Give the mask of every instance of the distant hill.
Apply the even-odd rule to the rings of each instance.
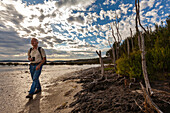
[[[30,62],[27,60],[0,60],[0,62]]]
[[[63,60],[59,61],[61,60],[53,61],[47,61],[47,64],[45,65],[76,65],[91,64],[99,64],[99,58],[93,58],[91,59],[83,59],[73,60],[65,61]],[[0,65],[28,65],[28,62],[30,61],[26,60],[0,60]],[[104,63],[111,63],[111,58],[107,57],[104,57],[103,60]]]

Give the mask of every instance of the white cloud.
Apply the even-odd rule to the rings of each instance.
[[[116,12],[120,21],[119,24],[120,25],[119,29],[122,37],[124,39],[128,36],[130,36],[130,29],[131,27],[134,34],[135,30],[135,13],[136,13],[134,5],[133,3],[124,4],[122,0],[121,4],[115,0],[106,0],[100,4],[93,4],[97,0],[85,0],[87,1],[79,0],[51,0],[47,1],[43,4],[27,5],[20,0],[16,1],[12,0],[5,0],[0,3],[0,31],[7,32],[14,31],[17,35],[15,40],[21,39],[28,40],[32,37],[38,38],[45,49],[47,49],[50,54],[49,58],[65,58],[78,57],[87,55],[92,56],[96,56],[92,53],[88,52],[84,53],[86,51],[95,51],[95,49],[100,49],[104,52],[108,50],[108,44],[107,39],[112,36],[111,32],[110,23],[111,21],[115,21],[115,12]],[[164,5],[159,2],[155,3],[155,0],[142,0],[140,5],[141,7],[140,15],[141,17],[141,23],[145,26],[149,21],[152,26],[160,20],[169,14],[164,10]],[[117,5],[120,7],[117,9],[113,9]],[[114,26],[114,33],[116,37],[116,30]],[[155,4],[156,9],[151,9]],[[150,9],[145,12],[145,8]],[[56,51],[58,51],[65,53],[63,54]],[[52,53],[56,53],[56,55],[52,55]],[[0,49],[3,49],[0,45]],[[162,11],[157,11],[160,9]],[[163,14],[160,16],[161,12]],[[104,7],[100,7],[104,5]],[[133,8],[131,12],[132,6]]]
[[[96,1],[94,0],[85,0],[87,1],[79,0],[61,0],[55,3],[56,7],[58,7],[61,11],[65,11],[67,8],[70,9],[76,9],[83,10],[90,5]]]
[[[99,33],[101,37],[104,37],[104,33],[101,32]]]
[[[111,10],[109,10],[105,13],[105,17],[108,16],[110,20],[116,19],[115,18],[116,16],[115,11]]]
[[[104,16],[105,12],[106,11],[102,10],[100,12],[100,19],[103,20],[104,20]]]
[[[111,5],[115,4],[117,3],[113,0],[110,1]]]
[[[102,42],[102,39],[98,38],[97,39],[96,41],[99,43]]]
[[[162,5],[161,7],[160,5],[159,10],[164,7]]]
[[[140,4],[141,10],[142,10],[148,7],[151,8],[152,8],[155,2],[155,0],[144,0],[140,2]]]
[[[117,3],[113,0],[105,0],[105,2],[103,2],[103,5],[107,5],[111,4],[112,5]]]
[[[108,24],[102,25],[101,26],[102,31],[108,31],[106,30],[110,29],[110,27],[109,22]]]
[[[155,2],[155,0],[150,0],[148,1],[148,5],[151,9],[152,8]]]
[[[97,36],[99,34],[97,32],[93,32],[93,35]]]
[[[106,1],[102,4],[105,5],[109,5],[109,1],[111,0],[104,0]]]
[[[132,4],[122,4],[118,6],[121,8],[122,12],[121,13],[127,14],[128,9],[133,6],[130,5]]]
[[[157,2],[155,6],[156,7],[160,5],[161,3],[162,2]]]
[[[148,1],[144,0],[140,2],[140,9],[142,10],[148,7]]]
[[[153,16],[153,17],[158,15],[157,12],[159,11],[154,9],[152,10],[148,12],[147,12],[145,16]]]

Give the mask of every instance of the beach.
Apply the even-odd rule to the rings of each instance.
[[[55,65],[53,66],[45,65],[42,70],[42,73],[40,77],[40,81],[42,86],[42,91],[40,94],[34,95],[33,100],[29,100],[25,98],[28,93],[29,90],[32,82],[31,77],[29,71],[29,66],[1,66],[0,69],[0,109],[1,113],[19,113],[17,112],[24,113],[49,113],[54,112],[57,107],[63,104],[69,104],[73,98],[73,95],[77,92],[81,90],[81,84],[76,84],[73,80],[65,82],[59,81],[65,76],[76,76],[73,72],[78,71],[85,69],[98,66],[99,65]],[[69,112],[67,110],[62,112],[62,113],[67,112],[65,113]]]
[[[1,67],[0,82],[0,109],[1,113],[140,113],[144,112],[139,108],[140,105],[143,109],[145,107],[143,93],[139,84],[139,81],[134,82],[129,86],[125,86],[124,82],[124,77],[119,76],[115,73],[113,69],[105,71],[105,76],[107,76],[107,80],[106,78],[99,79],[101,78],[101,71],[99,65],[55,65],[53,66],[44,66],[40,79],[42,86],[42,92],[38,94],[35,94],[32,100],[26,99],[25,96],[27,95],[32,81],[28,70],[28,66],[9,66]],[[170,110],[170,92],[169,81],[152,81],[151,84],[155,95],[152,95],[152,99],[161,110],[166,113]]]

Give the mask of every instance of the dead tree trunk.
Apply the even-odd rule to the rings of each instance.
[[[149,30],[151,34],[152,32],[151,25],[149,29],[151,30]]]
[[[113,24],[115,26],[117,33],[117,39],[118,37],[117,41],[117,45],[115,46],[117,46],[116,48],[117,52],[116,50],[117,60],[119,57],[119,49],[122,38],[119,31],[119,23],[118,16],[115,10],[116,20]]]
[[[115,52],[114,45],[113,43],[112,50],[113,60],[114,68],[116,66],[115,59]]]
[[[141,52],[142,64],[142,68],[145,81],[146,87],[146,89],[151,96],[153,92],[152,93],[151,88],[148,77],[147,69],[145,55],[146,54],[145,50],[144,37],[140,31],[141,43]]]
[[[136,14],[135,23],[136,21],[136,31],[138,39],[138,46],[140,51],[141,49],[141,43],[139,33],[138,24],[138,20],[139,10],[138,12],[139,8],[138,10],[137,0],[135,0]]]
[[[131,36],[131,40],[132,50],[132,52],[134,48],[133,41],[132,36],[133,38],[132,33],[132,31],[130,27]]]
[[[103,79],[104,75],[104,65],[101,53],[101,49],[98,53],[98,51],[95,52],[98,54],[101,66],[101,75],[102,75],[100,79]],[[107,77],[104,78],[107,79]]]
[[[147,33],[143,26],[141,25],[140,21],[140,17],[139,13],[140,15],[139,11],[140,5],[139,4],[139,0],[138,1],[138,2],[137,4],[137,0],[135,0],[136,12],[136,29],[138,37],[138,42],[139,48],[141,52],[142,64],[142,68],[145,82],[146,86],[146,89],[149,94],[152,95],[153,93],[151,89],[151,88],[148,77],[146,63],[145,55],[145,51],[144,36],[139,32],[138,27],[138,23],[140,25],[145,32],[146,33]]]
[[[115,54],[114,43],[111,45],[113,46],[111,46],[109,38],[108,37],[108,42],[110,47],[112,51],[112,62],[114,65],[114,69],[116,69],[116,65],[115,60],[116,62],[115,58]]]
[[[115,22],[115,24],[114,24],[117,31],[117,36],[118,40],[117,43],[118,41],[117,45],[116,50],[117,48],[117,54],[116,52],[117,56],[117,60],[119,57],[119,51],[120,43],[120,39],[119,26],[117,24],[119,23]]]
[[[116,51],[115,59],[118,59],[118,48],[117,47],[118,43],[114,34],[114,31],[112,26],[111,24],[112,34],[112,35],[114,39],[115,43],[115,49],[116,47],[115,51]],[[114,46],[113,45],[113,47],[114,47]]]
[[[129,39],[127,37],[127,47],[128,57],[129,59],[130,50],[129,43]]]

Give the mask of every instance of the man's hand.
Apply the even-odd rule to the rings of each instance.
[[[28,58],[29,61],[33,61],[32,60],[31,56],[30,58]]]
[[[39,70],[41,66],[40,64],[36,66],[36,70]]]

